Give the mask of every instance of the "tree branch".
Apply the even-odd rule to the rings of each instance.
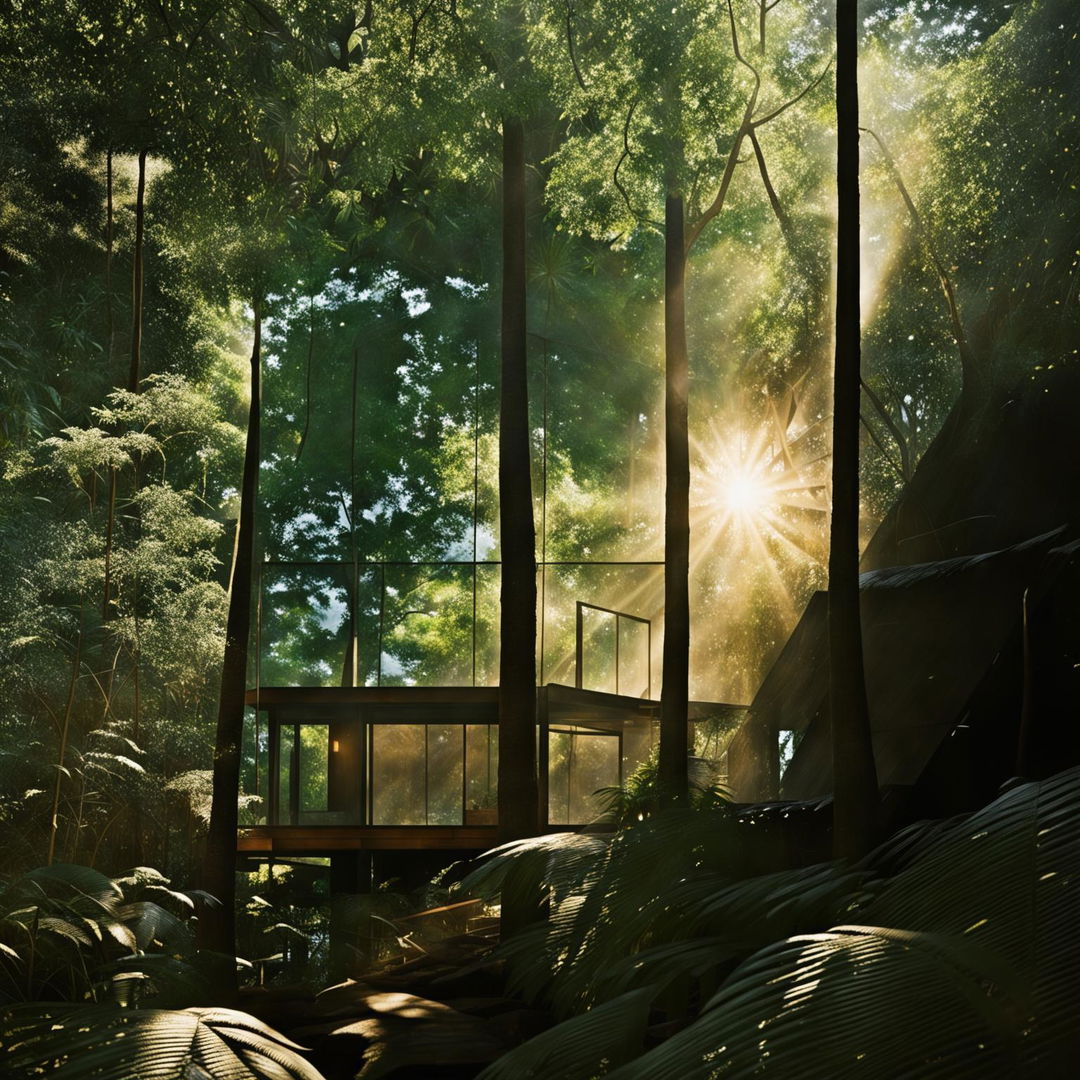
[[[566,31],[569,55],[577,83],[583,91],[587,91],[587,87],[582,76],[577,60],[574,47],[572,27],[572,14],[573,10],[569,0],[567,0],[566,6]]]
[[[769,201],[789,249],[793,249],[793,242],[790,234],[791,224],[790,219],[784,210],[773,186],[755,130],[752,127],[748,134],[759,168],[760,173]]]
[[[754,81],[754,87],[744,109],[743,117],[732,144],[717,194],[712,203],[686,230],[685,251],[687,256],[703,230],[720,212],[725,202],[735,168],[739,161],[739,153],[743,139],[749,131],[761,84],[760,75],[756,68],[743,57],[739,43],[738,33],[731,0],[726,0],[733,48],[736,59],[751,71]]]
[[[954,288],[951,278],[936,250],[929,232],[922,217],[917,209],[895,162],[884,142],[874,130],[866,126],[859,129],[870,135],[877,144],[911,218],[916,234],[922,242],[938,276],[947,304],[953,336],[959,353],[964,388],[970,391],[977,389],[983,381],[980,367],[970,348]]]
[[[631,155],[628,134],[631,120],[638,103],[636,98],[629,108],[623,129],[623,151],[618,160],[613,172],[613,182],[622,197],[627,208],[631,215],[639,221],[646,220],[644,216],[635,211],[630,200],[628,193],[619,179],[619,171],[625,159]]]
[[[819,75],[797,95],[766,115],[751,122],[754,129],[768,123],[796,104],[820,84],[832,66],[833,60],[832,57]]]
[[[864,379],[860,377],[860,382],[862,389],[894,437],[901,457],[901,477],[905,483],[909,480],[912,472],[912,463],[906,437],[900,429],[879,398]]]
[[[902,482],[906,483],[907,479],[900,468],[888,453],[872,426],[867,420],[865,416],[860,413],[860,419],[864,428],[868,433],[886,462],[897,474],[900,478]]]

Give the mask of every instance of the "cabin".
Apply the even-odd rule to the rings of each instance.
[[[498,372],[490,349],[416,336],[406,287],[390,274],[376,289],[340,288],[361,336],[336,363],[319,363],[307,319],[296,322],[320,378],[306,380],[306,423],[298,443],[297,389],[279,355],[288,345],[288,319],[271,328],[264,375],[253,622],[250,640],[237,857],[242,871],[278,862],[330,879],[330,893],[358,893],[395,879],[407,886],[497,843],[500,524],[497,489]],[[655,457],[663,374],[646,367],[629,387],[623,357],[592,352],[574,358],[562,348],[532,369],[537,576],[537,749],[542,829],[599,828],[597,790],[621,784],[648,758],[657,740],[664,603],[662,476]],[[691,730],[722,774],[722,747],[746,708],[715,701],[726,686],[711,655],[693,668]],[[577,477],[567,471],[582,438],[587,413],[604,439],[588,440],[591,469]],[[319,344],[330,352],[354,338],[331,326]],[[409,365],[433,363],[420,393]],[[451,283],[439,303],[470,305]]]
[[[340,871],[337,891],[359,891],[389,877],[418,882],[454,860],[470,857],[497,844],[498,690],[497,686],[375,685],[355,686],[255,686],[248,691],[250,742],[261,765],[253,785],[262,796],[262,819],[240,828],[237,851],[244,869],[269,860],[327,860]],[[550,683],[538,688],[536,726],[541,825],[553,832],[595,825],[603,807],[595,792],[619,785],[649,758],[658,738],[659,702],[651,693],[654,682],[653,627],[648,618],[578,600],[574,605],[573,685]],[[743,708],[716,702],[692,702],[690,726],[731,729],[742,719]]]

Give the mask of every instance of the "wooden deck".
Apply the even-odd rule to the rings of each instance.
[[[465,850],[484,851],[497,845],[497,826],[253,826],[238,831],[237,852],[243,854],[322,854],[338,851],[373,850]]]

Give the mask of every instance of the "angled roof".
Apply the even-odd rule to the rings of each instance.
[[[1067,543],[1065,528],[1061,528],[999,551],[865,573],[860,580],[867,688],[879,781],[883,786],[915,784],[939,745],[959,723],[974,692],[1011,643],[1021,622],[1024,591],[1030,589],[1036,601],[1080,547],[1077,542]],[[828,666],[827,595],[818,592],[755,697],[748,720],[728,751],[731,780],[738,797],[775,797],[779,774],[773,759],[779,730],[804,732],[782,782],[784,798],[807,799],[827,794],[832,788],[832,751],[827,719]]]

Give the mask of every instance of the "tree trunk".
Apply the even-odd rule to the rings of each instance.
[[[136,204],[136,230],[133,269],[133,300],[132,339],[128,386],[129,391],[137,392],[140,378],[142,331],[143,285],[143,259],[145,208],[145,190],[147,149],[141,149],[138,159],[138,174]]]
[[[665,623],[662,665],[661,724],[658,772],[662,805],[673,805],[685,801],[687,794],[689,641],[689,499],[688,358],[685,328],[685,298],[684,285],[686,261],[683,200],[679,194],[668,194],[665,211],[665,441],[666,468],[665,509]]]
[[[499,485],[502,568],[500,606],[500,641],[498,811],[500,842],[534,835],[540,830],[536,767],[536,568],[530,458],[526,350],[526,197],[523,123],[517,117],[503,120],[503,239]]]
[[[59,811],[62,789],[62,783],[66,770],[65,762],[69,737],[71,721],[82,656],[83,633],[82,622],[82,613],[80,609],[79,624],[76,641],[76,645],[64,714],[61,726],[60,739],[56,767],[56,775],[50,825],[47,859],[47,865],[52,865],[55,855],[59,826]]]
[[[111,617],[112,552],[114,544],[115,513],[117,489],[117,466],[110,466],[105,548],[104,555],[104,577],[102,607],[102,622],[108,622]]]
[[[237,552],[230,595],[214,754],[212,807],[208,833],[203,887],[220,901],[220,907],[205,912],[200,921],[201,947],[235,957],[235,873],[241,748],[247,668],[247,652],[252,610],[252,580],[260,434],[261,302],[256,298],[254,305],[254,338],[251,359],[251,394],[237,533]],[[231,966],[221,974],[229,980],[235,979],[235,971]]]
[[[830,688],[834,778],[834,852],[837,857],[857,857],[867,851],[873,842],[879,801],[864,675],[859,596],[859,469],[860,331],[859,162],[856,0],[838,0],[836,14],[837,36],[837,65],[836,84],[838,137],[837,192],[838,201],[836,310],[829,591]]]
[[[136,234],[133,258],[132,311],[132,336],[127,390],[137,394],[140,381],[144,280],[143,263],[146,163],[147,152],[144,148],[139,152],[136,203]],[[111,467],[110,476],[102,612],[103,622],[111,619],[111,557],[114,541],[115,509],[118,477],[116,467]],[[111,352],[112,330],[111,285],[112,229],[112,152],[110,147],[107,157],[107,251],[106,274],[107,303],[109,314],[109,348]]]
[[[114,226],[113,187],[113,153],[111,145],[107,148],[106,161],[106,252],[105,275],[106,311],[106,345],[105,349],[107,366],[111,370],[114,329],[112,286],[112,269]]]

